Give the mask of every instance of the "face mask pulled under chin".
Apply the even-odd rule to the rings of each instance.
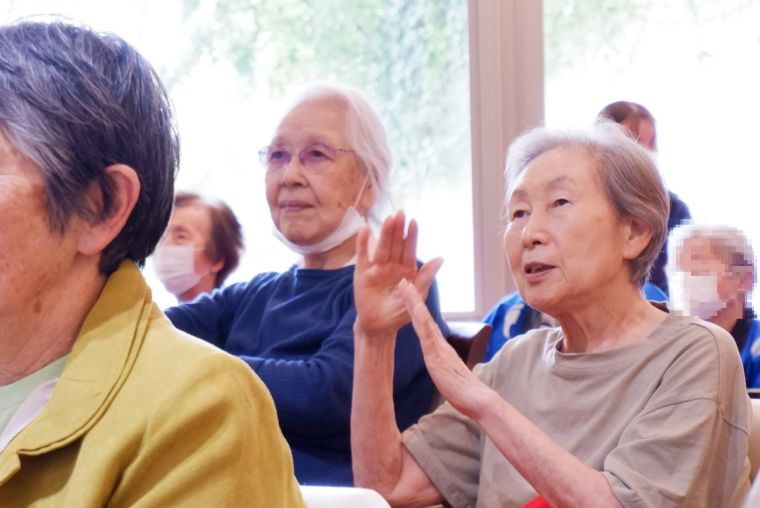
[[[201,276],[195,272],[195,247],[191,245],[164,245],[156,248],[154,255],[154,265],[159,279],[169,292],[178,297],[188,291],[199,283]]]
[[[718,278],[715,274],[707,275],[693,275],[689,273],[677,272],[672,278],[670,285],[670,295],[673,308],[686,314],[694,316],[704,320],[708,320],[715,317],[722,309],[726,308],[727,303],[720,299],[717,288]]]
[[[273,235],[291,250],[299,254],[304,255],[316,254],[326,252],[338,246],[357,233],[365,223],[365,219],[359,213],[354,206],[347,208],[342,220],[336,229],[323,239],[315,243],[306,245],[296,244],[287,239],[274,225],[273,230]]]

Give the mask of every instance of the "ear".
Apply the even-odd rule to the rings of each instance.
[[[210,265],[210,272],[215,275],[224,267],[224,261],[221,260],[217,262]]]
[[[366,216],[370,207],[371,207],[375,200],[375,195],[373,183],[372,179],[366,177],[366,184],[364,184],[363,189],[359,198],[357,205],[357,209],[361,214]]]
[[[623,257],[627,260],[632,260],[638,257],[649,244],[652,238],[652,233],[650,227],[643,222],[634,218],[624,220],[624,232]]]
[[[746,267],[746,270],[742,270],[739,276],[739,291],[745,294],[751,291],[754,284],[754,267]]]
[[[123,164],[115,164],[104,168],[112,190],[112,205],[109,215],[94,221],[88,221],[82,229],[79,239],[79,251],[83,254],[91,256],[98,255],[104,250],[123,229],[138,199],[141,189],[139,178],[132,168]],[[92,185],[88,192],[88,202],[96,204],[98,211],[102,206],[102,196],[100,188],[96,185]]]

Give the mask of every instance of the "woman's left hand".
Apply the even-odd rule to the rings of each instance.
[[[360,328],[363,335],[373,337],[385,337],[396,333],[398,329],[409,322],[409,316],[398,292],[397,285],[400,280],[411,280],[422,295],[426,295],[442,262],[440,258],[432,260],[424,265],[418,270],[416,256],[417,226],[415,220],[410,222],[407,235],[404,235],[405,219],[402,211],[384,221],[375,251],[370,258],[369,251],[369,230],[366,226],[360,231],[357,239],[356,264],[354,279],[354,292],[357,314],[356,326]]]
[[[435,321],[432,317],[419,293],[412,284],[404,280],[398,284],[398,289],[408,312],[411,317],[413,326],[420,341],[426,367],[441,396],[460,412],[469,417],[473,417],[475,412],[485,403],[491,390],[476,377],[461,359],[455,350],[445,339]]]

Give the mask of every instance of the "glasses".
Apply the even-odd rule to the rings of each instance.
[[[354,153],[354,150],[343,148],[335,148],[327,144],[321,143],[316,143],[305,147],[298,154],[298,158],[302,165],[308,169],[314,171],[321,171],[330,167],[335,161],[337,157],[341,152]],[[265,146],[258,153],[261,164],[268,170],[279,170],[288,166],[291,160],[293,154],[282,147],[278,146]]]

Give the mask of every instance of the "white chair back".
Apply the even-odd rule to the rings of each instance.
[[[390,508],[390,505],[375,491],[370,489],[346,487],[312,486],[301,486],[302,493],[306,508]]]

